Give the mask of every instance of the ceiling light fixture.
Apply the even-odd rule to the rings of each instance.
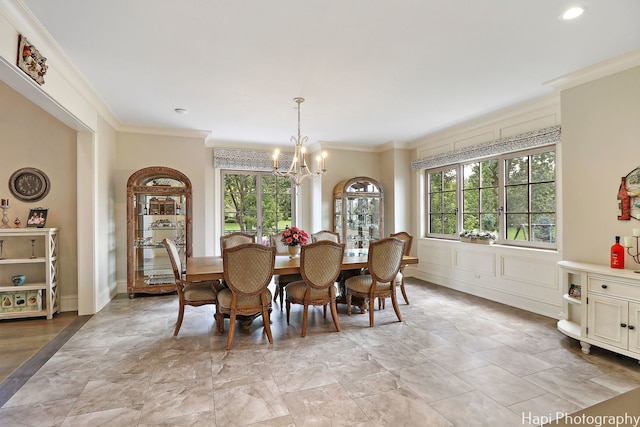
[[[175,108],[174,110],[177,114],[181,115],[185,115],[188,114],[188,110],[184,108]]]
[[[326,168],[325,161],[327,154],[324,150],[321,155],[316,157],[316,171],[312,173],[306,162],[306,150],[303,144],[308,140],[307,136],[302,137],[300,130],[300,104],[305,101],[304,98],[298,97],[293,99],[297,104],[298,131],[297,136],[292,136],[291,140],[295,145],[295,149],[294,154],[288,169],[284,171],[279,170],[279,160],[280,152],[277,148],[273,155],[273,174],[278,176],[289,177],[293,180],[294,184],[298,186],[307,178],[315,178],[319,177],[326,172]]]
[[[571,7],[564,12],[561,17],[562,20],[567,21],[575,19],[582,15],[584,13],[585,9],[584,7],[576,6],[575,7]]]

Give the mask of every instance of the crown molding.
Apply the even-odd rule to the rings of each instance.
[[[545,85],[552,87],[557,90],[564,90],[596,80],[640,65],[640,49],[636,49],[626,53],[595,64],[574,72],[556,78],[543,83]]]
[[[205,141],[211,132],[204,130],[183,129],[175,128],[147,127],[142,126],[120,125],[117,131],[122,133],[145,134],[151,135],[166,136],[190,138],[200,139]]]

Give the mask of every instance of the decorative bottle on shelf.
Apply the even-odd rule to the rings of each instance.
[[[627,191],[626,186],[626,177],[622,177],[620,186],[619,191],[617,196],[618,202],[618,220],[630,220],[630,197]]]
[[[625,257],[624,247],[620,243],[620,236],[615,236],[615,244],[611,248],[611,254],[610,258],[611,268],[624,269],[624,255]]]

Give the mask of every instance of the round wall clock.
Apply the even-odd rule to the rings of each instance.
[[[46,174],[38,169],[34,168],[22,168],[13,173],[9,181],[9,188],[14,197],[21,201],[28,202],[34,202],[43,199],[48,193],[50,189],[50,181]]]

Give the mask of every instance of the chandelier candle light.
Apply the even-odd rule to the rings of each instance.
[[[627,248],[627,253],[632,256],[632,257],[635,262],[640,264],[640,248],[639,244],[640,234],[640,228],[633,228],[633,237],[624,237],[623,246]],[[630,251],[635,247],[635,254]],[[636,270],[635,273],[640,273],[640,270]]]
[[[298,131],[297,136],[292,136],[291,140],[295,145],[295,150],[291,163],[286,171],[279,170],[279,158],[280,152],[277,148],[273,155],[273,174],[279,176],[290,177],[296,186],[300,186],[304,179],[309,178],[315,178],[319,177],[326,172],[326,166],[325,161],[327,154],[324,150],[321,155],[316,157],[316,171],[312,173],[306,162],[306,149],[303,145],[308,139],[307,135],[302,138],[300,128],[300,104],[304,102],[304,98],[298,97],[293,99],[297,104]]]

